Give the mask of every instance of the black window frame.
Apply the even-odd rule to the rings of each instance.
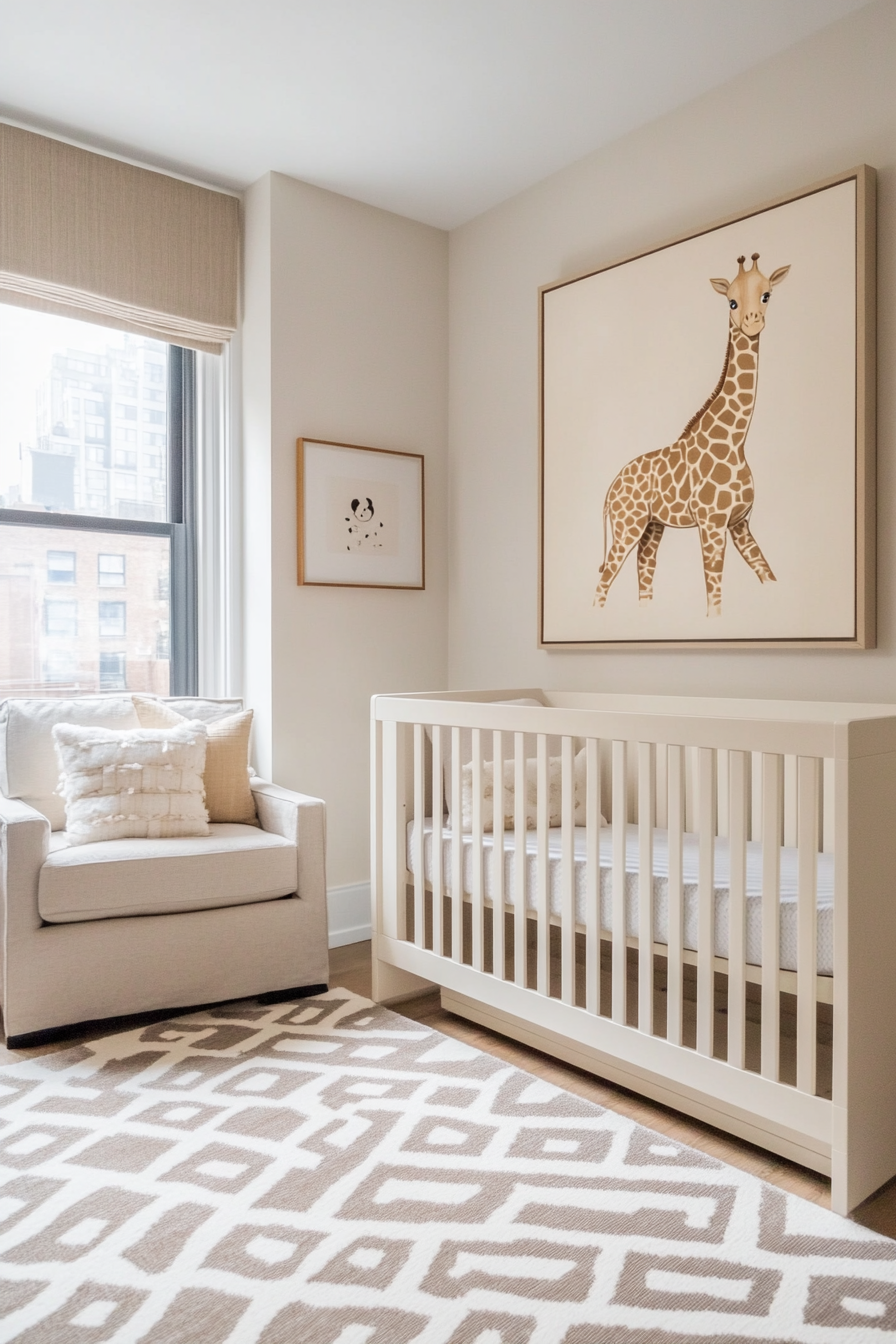
[[[0,524],[126,535],[137,534],[169,537],[170,547],[170,578],[169,617],[170,639],[169,693],[173,696],[193,696],[198,694],[198,577],[196,543],[196,359],[194,350],[169,344],[168,355],[168,521],[158,522],[49,510],[20,509],[0,507]]]

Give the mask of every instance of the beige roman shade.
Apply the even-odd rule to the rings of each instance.
[[[0,301],[54,312],[149,335],[176,344],[219,353],[237,325],[239,202],[235,197],[142,168],[0,122]]]

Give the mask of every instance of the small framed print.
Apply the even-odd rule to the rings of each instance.
[[[421,589],[425,587],[424,548],[424,460],[422,455],[299,437],[297,455],[298,584],[307,585]]]

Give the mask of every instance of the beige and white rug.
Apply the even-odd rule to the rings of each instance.
[[[672,1342],[896,1341],[896,1244],[523,1073],[507,1064],[339,989],[297,1004],[203,1011],[0,1070],[0,1344],[126,1344],[648,1344]]]

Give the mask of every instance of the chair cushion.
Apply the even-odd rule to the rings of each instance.
[[[12,698],[0,702],[0,790],[7,797],[20,799],[48,817],[53,831],[65,828],[65,808],[63,800],[56,792],[59,775],[52,734],[53,725],[64,723],[121,730],[140,728],[140,723],[130,696],[98,696],[71,698]]]
[[[72,846],[63,832],[50,837],[50,853],[40,872],[38,899],[40,916],[48,923],[74,922],[135,915],[178,913],[265,901],[294,893],[297,888],[297,847],[278,835],[240,824],[212,824],[209,837],[154,839],[127,839]]]

